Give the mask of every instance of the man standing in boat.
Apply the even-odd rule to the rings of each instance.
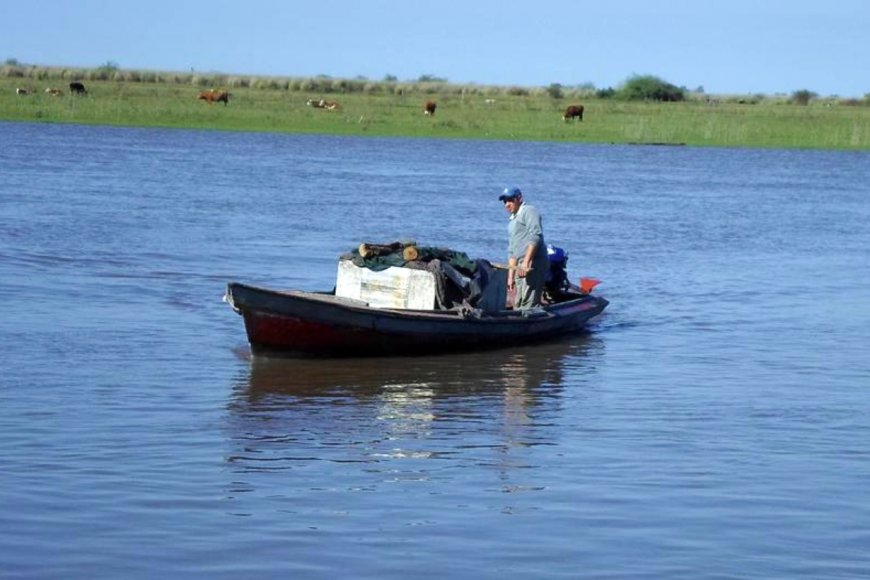
[[[524,203],[522,193],[518,187],[507,187],[499,197],[510,215],[508,230],[509,235],[508,264],[510,268],[508,272],[508,292],[515,290],[514,309],[527,309],[540,306],[547,274],[549,263],[543,232],[540,213],[531,205]]]

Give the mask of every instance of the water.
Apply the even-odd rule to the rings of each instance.
[[[0,575],[4,578],[795,578],[865,578],[870,576],[870,355],[870,155],[861,153],[341,138],[0,123],[0,296],[3,300],[0,394]],[[502,261],[507,230],[498,190],[513,182],[542,211],[547,239],[569,250],[571,275],[597,276],[612,306],[590,334],[551,344],[478,355],[334,362],[250,359],[241,318],[220,301],[227,280],[285,288],[330,289],[337,257],[361,242],[411,238]]]

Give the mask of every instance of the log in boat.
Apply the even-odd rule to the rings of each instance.
[[[349,258],[361,265],[365,248],[361,245],[360,250],[341,258],[336,288],[330,292],[270,289],[231,281],[226,288],[225,301],[243,318],[252,353],[256,355],[319,357],[414,355],[492,349],[533,344],[580,330],[608,306],[607,300],[590,292],[597,281],[577,287],[563,279],[547,293],[548,300],[543,306],[527,310],[517,310],[505,307],[504,272],[493,273],[491,262],[479,261],[477,266],[460,259],[460,270],[469,276],[473,268],[487,280],[485,286],[470,303],[466,296],[452,308],[436,307],[446,294],[420,284],[439,278],[433,271],[433,264],[450,275],[441,277],[456,290],[456,281],[467,286],[470,280],[450,266],[435,260],[422,271],[395,266],[380,274],[354,265]],[[400,307],[394,306],[392,287],[387,301],[376,302],[383,294],[368,299],[359,289],[374,287],[383,290],[386,279],[395,280],[397,274],[412,291]],[[409,255],[407,243],[394,246],[379,246],[380,253],[394,252],[398,261]],[[558,262],[551,262],[551,271],[557,266],[562,277],[567,255],[556,247]],[[428,291],[434,294],[422,302],[433,307],[420,308],[419,296]],[[413,254],[431,254],[431,250],[414,248]],[[440,255],[455,258],[455,252]]]

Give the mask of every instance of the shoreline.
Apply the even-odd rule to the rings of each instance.
[[[307,102],[325,97],[316,93],[244,87],[230,90],[227,103],[209,103],[197,98],[202,87],[161,83],[143,83],[104,81],[86,82],[87,95],[64,94],[53,96],[40,89],[44,85],[65,86],[58,82],[0,78],[0,120],[138,127],[202,129],[299,134],[442,138],[520,141],[593,143],[621,145],[728,147],[869,151],[870,147],[870,107],[862,105],[824,104],[795,105],[783,102],[708,102],[692,100],[676,103],[615,101],[611,99],[583,98],[584,120],[562,120],[564,108],[580,101],[525,94],[492,96],[459,94],[326,94],[337,105],[331,109],[312,107]],[[438,102],[435,115],[424,115],[424,101]],[[35,85],[27,95],[16,94],[16,87],[27,83]]]

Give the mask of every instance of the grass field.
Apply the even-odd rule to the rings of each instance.
[[[539,92],[525,95],[439,94],[320,94],[312,92],[244,87],[232,88],[229,105],[208,104],[195,98],[202,88],[183,84],[104,81],[86,81],[88,96],[70,96],[66,81],[0,78],[0,120],[324,134],[612,143],[646,143],[715,146],[870,150],[870,106],[815,101],[805,106],[767,99],[755,104],[693,100],[678,103],[632,102],[584,97],[585,121],[563,122],[560,113],[577,99],[553,99]],[[337,100],[341,107],[333,112],[306,106],[307,98]],[[439,103],[433,118],[422,115],[422,102],[430,99]],[[64,96],[50,96],[43,91],[48,85],[64,89]],[[16,95],[16,86],[34,89],[33,95]]]

